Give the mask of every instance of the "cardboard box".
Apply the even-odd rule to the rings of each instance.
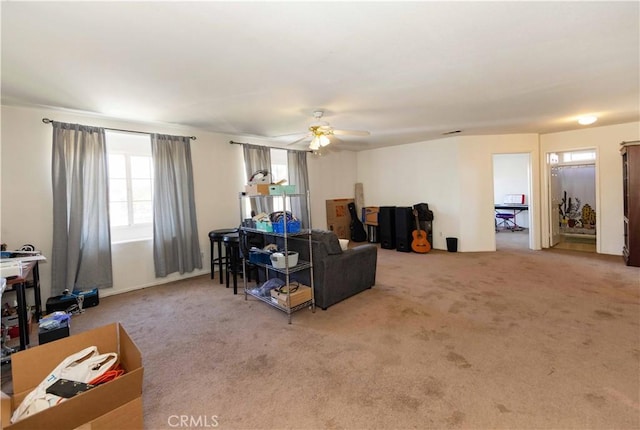
[[[269,188],[270,184],[255,184],[251,185],[246,185],[245,188],[245,194],[248,195],[269,195]]]
[[[271,298],[273,302],[285,308],[294,307],[303,303],[311,300],[311,288],[300,284],[295,292],[290,293],[290,306],[288,306],[287,301],[288,293],[280,293],[276,290],[271,290]]]
[[[118,322],[12,354],[12,371],[14,395],[9,398],[2,396],[2,426],[4,430],[35,429],[101,429],[106,427],[108,422],[116,422],[127,423],[126,428],[142,428],[142,405],[141,401],[144,370],[140,351],[124,329]],[[27,395],[60,363],[68,356],[90,346],[96,346],[100,353],[113,352],[118,353],[120,364],[126,372],[121,377],[96,387],[52,407],[12,424],[9,420],[13,412]]]
[[[329,230],[335,232],[338,238],[347,239],[351,240],[350,231],[351,217],[348,208],[348,204],[354,202],[354,199],[334,199],[326,201],[327,227]]]
[[[76,430],[102,430],[125,429],[144,429],[142,398],[139,397],[121,406],[75,429]]]
[[[365,207],[364,209],[363,207],[364,217],[364,224],[369,225],[376,226],[378,225],[378,221],[379,207]]]

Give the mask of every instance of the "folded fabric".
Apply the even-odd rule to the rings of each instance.
[[[46,393],[47,388],[54,384],[57,380],[64,379],[86,383],[99,377],[112,368],[117,364],[118,358],[117,353],[111,353],[99,354],[98,350],[96,346],[91,346],[69,356],[65,359],[33,390],[29,393],[14,412],[11,419],[11,423],[14,423],[66,400],[66,399],[53,394]]]

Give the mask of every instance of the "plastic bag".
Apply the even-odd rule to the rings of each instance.
[[[66,400],[53,394],[46,393],[46,390],[57,381],[61,379],[66,379],[86,383],[100,376],[109,370],[117,364],[118,357],[116,353],[99,354],[98,350],[96,346],[91,346],[64,359],[34,390],[29,393],[14,412],[11,419],[11,423],[14,423]]]

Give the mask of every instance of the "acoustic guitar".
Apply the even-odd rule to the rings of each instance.
[[[426,253],[431,250],[431,246],[427,238],[426,232],[420,229],[417,211],[414,208],[413,213],[415,217],[416,225],[416,229],[412,233],[413,239],[411,245],[412,250],[417,253]]]
[[[350,229],[351,235],[351,240],[354,242],[363,242],[367,240],[367,234],[364,228],[363,224],[360,220],[357,215],[356,208],[354,203],[348,203],[348,207],[351,217]]]

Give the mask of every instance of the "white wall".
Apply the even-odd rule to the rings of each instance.
[[[428,203],[434,214],[432,247],[436,249],[446,249],[446,236],[459,238],[458,250],[462,252],[495,251],[494,207],[493,202],[493,154],[504,153],[526,153],[531,154],[535,182],[538,163],[538,139],[536,134],[520,134],[515,135],[453,137],[444,139],[358,152],[358,180],[364,184],[365,201],[368,206],[408,206],[421,202]],[[530,230],[531,247],[539,250],[539,240]],[[534,196],[539,192],[536,186],[526,194]],[[531,216],[535,227],[539,224],[539,217]],[[536,206],[530,208],[535,214]]]
[[[540,249],[540,239],[539,234],[540,228],[539,205],[539,174],[538,151],[539,143],[537,134],[510,134],[508,135],[471,136],[463,136],[456,138],[460,141],[459,154],[459,173],[461,177],[460,192],[465,194],[464,207],[466,215],[460,227],[460,241],[463,246],[462,251],[492,251],[496,250],[495,241],[495,210],[493,202],[493,154],[520,153],[530,154],[532,167],[529,173],[531,188],[526,194],[530,195],[529,210],[529,248],[534,249]]]
[[[622,164],[619,148],[622,141],[640,140],[640,121],[618,125],[586,128],[579,130],[558,133],[544,134],[540,136],[540,161],[542,166],[546,165],[546,153],[582,149],[596,148],[597,153],[596,168],[596,188],[597,212],[596,226],[597,232],[597,253],[621,255],[624,241],[623,236]],[[549,208],[549,200],[547,184],[548,175],[545,167],[543,175],[544,188],[541,197],[541,210],[548,214]],[[549,228],[548,217],[544,216],[542,246],[549,247]]]
[[[309,154],[307,159],[309,174],[312,224],[314,228],[327,229],[326,208],[326,200],[345,198],[353,198],[355,194],[355,186],[357,174],[356,169],[356,165],[357,153],[350,151],[336,151],[320,156]]]
[[[151,240],[116,244],[112,245],[114,288],[100,290],[103,297],[209,272],[210,250],[208,232],[215,229],[239,226],[240,221],[238,194],[245,186],[242,146],[229,144],[229,140],[245,140],[186,127],[118,121],[59,110],[2,106],[1,152],[0,239],[12,249],[27,243],[34,244],[47,258],[51,258],[52,240],[51,142],[53,127],[40,121],[45,117],[59,121],[114,128],[181,135],[194,135],[198,138],[191,143],[200,248],[203,254],[203,269],[184,275],[172,274],[164,278],[155,278]],[[310,185],[312,200],[313,227],[326,228],[325,199],[353,195],[356,173],[355,152],[343,151],[321,157],[309,156]],[[49,262],[41,265],[41,285],[43,302],[51,295],[51,270]],[[251,143],[268,145],[268,142],[252,139]]]
[[[417,203],[427,203],[434,214],[432,247],[436,249],[446,249],[446,236],[458,237],[460,222],[460,202],[458,166],[458,142],[453,138],[431,141],[358,152],[357,157],[358,181],[363,183],[365,206],[411,206]]]

